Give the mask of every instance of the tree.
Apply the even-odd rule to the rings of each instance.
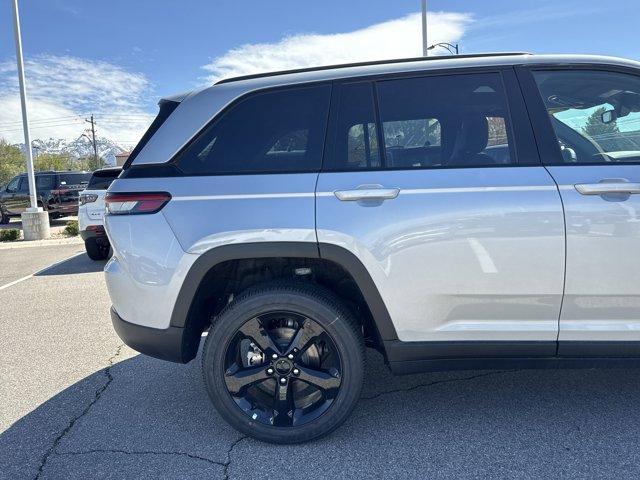
[[[21,151],[18,147],[11,145],[3,139],[0,139],[0,185],[6,184],[11,178],[25,170],[25,159]]]
[[[601,118],[603,113],[607,110],[605,107],[599,107],[589,116],[583,130],[586,135],[593,139],[596,139],[601,136],[620,133],[616,120],[610,123],[603,123]]]

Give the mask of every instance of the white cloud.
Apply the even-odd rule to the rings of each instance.
[[[70,140],[77,139],[88,125],[84,120],[88,114],[95,113],[98,135],[124,143],[137,141],[153,118],[147,111],[147,106],[151,104],[150,83],[142,74],[130,72],[119,66],[101,61],[94,61],[68,56],[42,55],[26,60],[28,107],[33,138],[64,138]],[[12,142],[23,142],[17,74],[14,60],[0,63],[0,136]]]
[[[93,112],[96,116],[98,135],[112,139],[121,144],[136,143],[154,116],[147,113],[156,100],[151,95],[152,86],[145,76],[107,62],[90,60],[69,56],[41,55],[26,60],[27,88],[32,139],[63,138],[71,141],[79,137],[89,125],[83,120]],[[377,24],[352,32],[329,34],[300,34],[287,37],[275,43],[247,44],[231,50],[202,67],[206,73],[206,78],[200,79],[209,83],[224,77],[300,67],[393,58],[421,56],[421,26],[419,13],[411,15]],[[23,142],[17,76],[14,58],[0,63],[0,137],[16,143]],[[472,19],[470,14],[443,12],[429,12],[429,43],[459,41]]]
[[[275,43],[247,44],[231,50],[202,67],[208,74],[204,80],[208,83],[227,77],[302,67],[384,59],[421,56],[421,14],[412,14],[405,17],[373,25],[353,32],[329,34],[300,34],[287,37]],[[428,42],[431,44],[439,42],[456,42],[461,38],[467,26],[472,20],[471,14],[443,12],[429,12],[428,17]]]

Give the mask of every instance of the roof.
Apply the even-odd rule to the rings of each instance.
[[[393,59],[351,63],[311,67],[271,72],[260,73],[222,79],[214,84],[217,85],[237,81],[258,78],[309,72],[332,70],[355,67],[364,67],[376,65],[383,65],[440,60],[447,58],[458,60],[472,58],[495,57],[507,56],[532,55],[527,52],[503,52],[499,53],[490,53],[457,55],[450,55],[426,57],[418,57],[399,59]]]
[[[526,65],[543,64],[551,65],[572,64],[611,64],[640,68],[640,62],[620,58],[594,55],[541,55],[519,52],[507,52],[466,55],[454,55],[387,60],[308,68],[286,71],[257,74],[221,80],[208,89],[236,86],[239,90],[243,85],[248,90],[273,86],[371,75],[434,70],[492,66]]]
[[[523,53],[491,53],[493,54],[446,56],[388,60],[302,69],[246,76],[221,81],[216,84],[189,93],[167,98],[167,100],[180,103],[144,146],[133,161],[134,165],[154,164],[166,162],[171,158],[220,112],[233,101],[250,92],[273,87],[369,76],[478,67],[500,67],[518,65],[557,65],[588,64],[613,65],[640,69],[640,62],[611,57],[588,55],[539,55]]]
[[[111,167],[107,167],[95,170],[93,173],[100,172],[120,171],[121,171],[123,167],[119,166],[113,166]]]

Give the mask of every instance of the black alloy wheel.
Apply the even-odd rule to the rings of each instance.
[[[261,440],[278,443],[292,443],[309,440],[323,435],[338,427],[346,418],[358,400],[363,378],[364,348],[360,328],[348,311],[331,293],[317,286],[273,284],[248,290],[230,303],[220,314],[210,329],[203,352],[203,373],[208,392],[216,408],[231,425],[245,433]]]
[[[225,382],[229,393],[240,408],[254,420],[264,424],[284,427],[306,424],[324,413],[332,403],[340,387],[342,367],[339,353],[334,343],[325,330],[312,320],[293,312],[271,312],[248,320],[238,331],[227,348],[225,367]]]

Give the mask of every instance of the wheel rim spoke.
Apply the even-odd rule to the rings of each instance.
[[[263,327],[258,318],[254,318],[242,326],[239,331],[246,337],[252,340],[261,350],[267,354],[274,352],[279,354],[280,350],[272,338],[267,330]]]
[[[273,426],[291,426],[293,422],[293,415],[295,408],[293,400],[293,394],[291,390],[291,383],[287,382],[286,384],[278,384],[275,390],[273,412]]]
[[[227,390],[238,407],[255,422],[277,427],[291,427],[305,424],[324,414],[335,400],[341,387],[342,364],[339,352],[332,338],[317,321],[295,312],[274,310],[257,315],[239,327],[226,350],[224,379]]]
[[[225,375],[225,381],[227,388],[232,395],[242,395],[248,388],[269,378],[264,366],[257,367],[245,368],[239,367],[235,362],[232,367],[228,369]]]
[[[298,367],[300,372],[297,378],[298,379],[312,385],[321,390],[330,396],[340,387],[341,379],[327,372],[322,371],[300,366]]]
[[[320,336],[324,333],[323,329],[313,322],[307,319],[304,319],[303,325],[301,325],[287,348],[285,353],[288,354],[296,350],[298,354],[302,353],[314,343],[315,343]]]

